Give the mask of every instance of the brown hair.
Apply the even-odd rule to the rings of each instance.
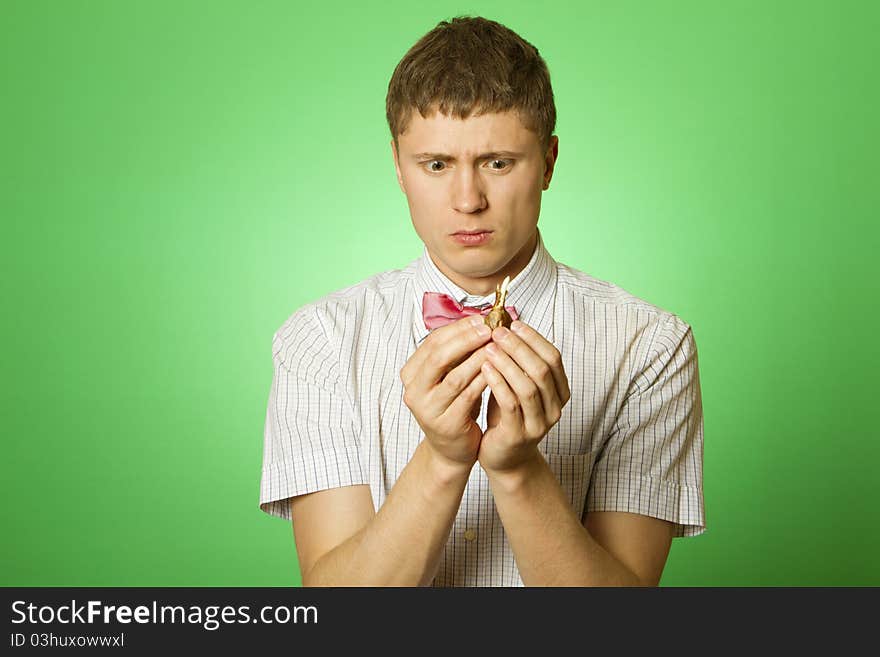
[[[556,112],[548,67],[536,48],[507,27],[482,17],[459,16],[440,23],[413,45],[397,65],[390,80],[386,100],[386,115],[396,149],[398,145],[398,136],[406,130],[411,113],[415,109],[426,119],[437,111],[460,119],[491,112],[515,111],[526,128],[536,133],[545,151],[549,146],[550,138],[555,128]]]

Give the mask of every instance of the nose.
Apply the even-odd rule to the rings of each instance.
[[[485,209],[487,200],[482,188],[482,183],[478,175],[466,167],[461,167],[454,178],[452,185],[452,205],[455,210],[465,213],[473,213]]]

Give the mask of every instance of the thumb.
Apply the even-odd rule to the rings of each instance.
[[[490,393],[487,409],[487,426],[494,426],[498,424],[500,420],[500,409],[494,396],[494,393]]]
[[[479,415],[481,404],[481,399],[478,398],[472,406],[470,410],[470,418],[474,421],[476,421]]]

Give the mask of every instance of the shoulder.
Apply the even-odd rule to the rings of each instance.
[[[594,277],[587,273],[564,264],[557,263],[559,289],[570,297],[586,300],[598,304],[628,307],[657,315],[670,314],[660,307],[634,295],[616,284]]]
[[[383,271],[355,284],[331,292],[296,309],[273,334],[274,353],[288,352],[284,360],[289,361],[305,351],[314,352],[333,342],[337,342],[348,334],[357,333],[359,326],[377,314],[386,317],[402,311],[414,272],[414,262],[403,268]]]
[[[564,264],[557,262],[558,282],[558,290],[570,301],[575,300],[605,306],[611,306],[621,310],[638,312],[650,316],[655,320],[664,323],[676,320],[683,323],[679,317],[668,310],[635,295],[623,288],[611,282],[597,278],[587,273]]]
[[[673,339],[682,339],[692,331],[690,325],[674,313],[658,305],[646,300],[611,282],[597,278],[587,273],[564,264],[557,262],[558,294],[562,295],[563,308],[589,308],[584,312],[596,318],[600,316],[611,325],[615,325],[618,332],[623,331],[639,341],[655,344]],[[589,318],[583,317],[584,322]]]

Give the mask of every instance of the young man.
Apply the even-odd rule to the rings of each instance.
[[[703,424],[696,347],[690,327],[674,315],[551,258],[537,226],[542,192],[549,187],[558,153],[553,96],[546,64],[533,46],[502,25],[480,18],[458,18],[440,24],[413,46],[394,71],[386,99],[392,151],[399,184],[408,201],[414,227],[424,244],[423,256],[403,269],[384,272],[298,309],[273,336],[274,374],[266,419],[260,509],[291,522],[304,585],[562,586],[658,585],[672,538],[703,532],[702,461]],[[510,330],[486,328],[483,319],[502,279],[511,278],[506,304],[517,319]]]

